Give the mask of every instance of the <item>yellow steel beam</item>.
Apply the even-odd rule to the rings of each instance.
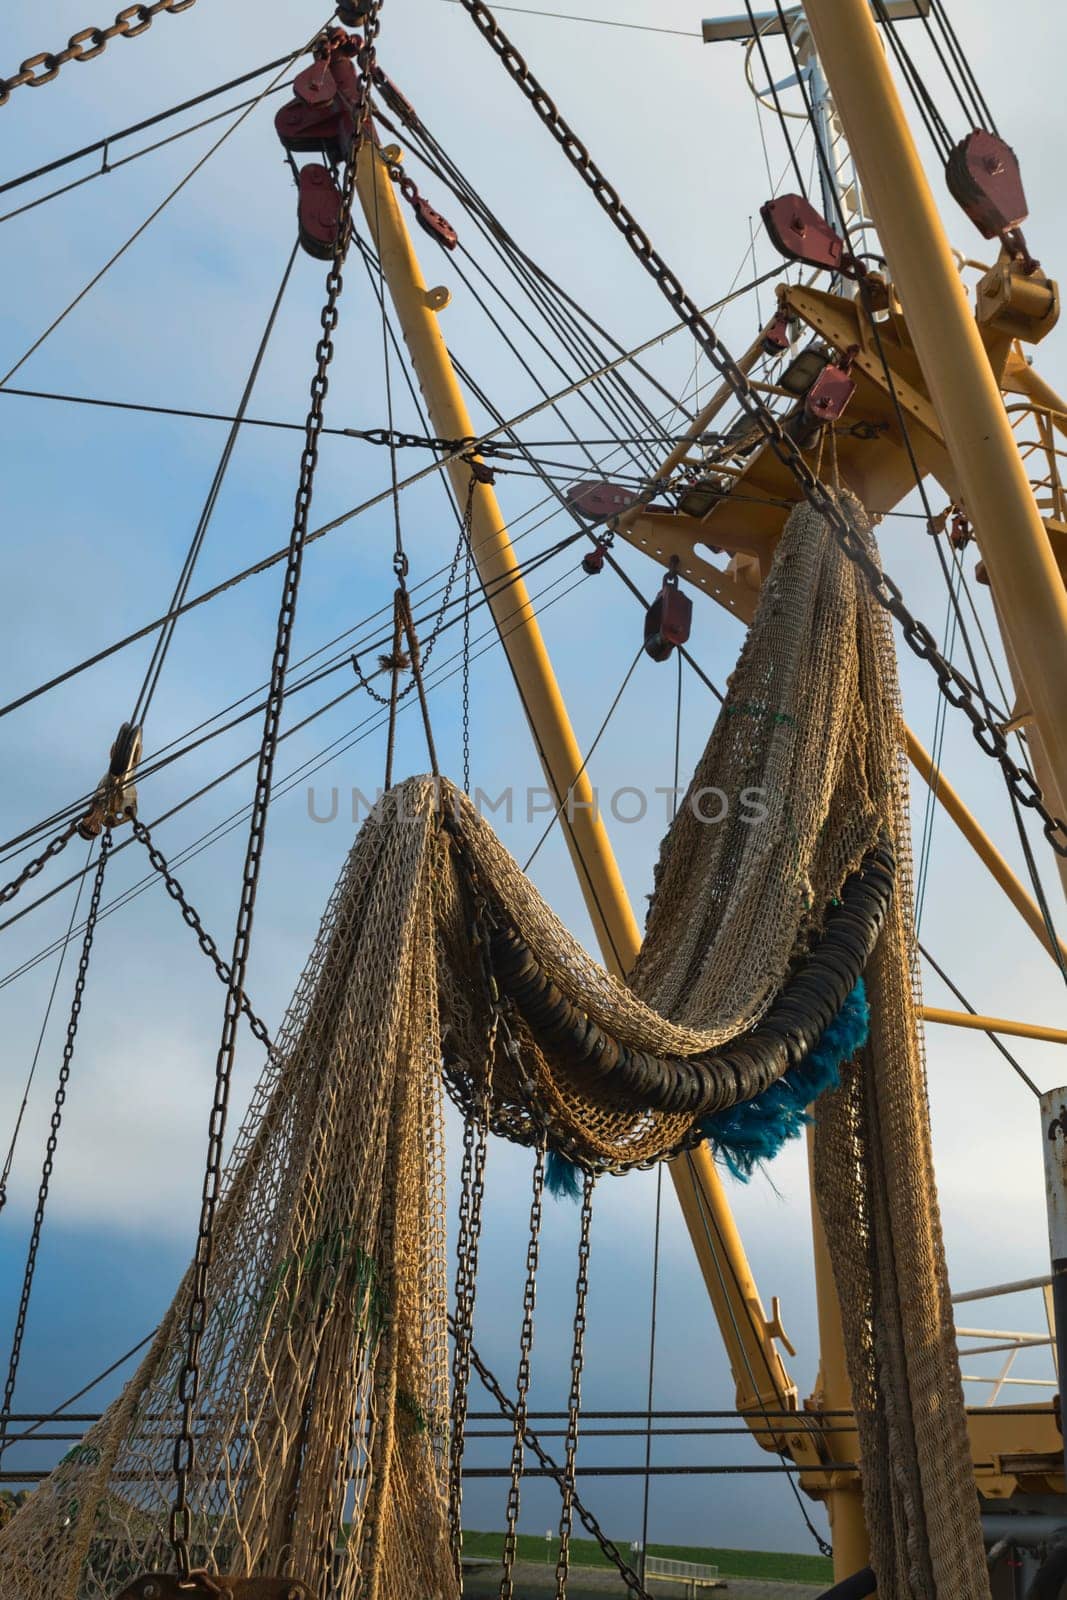
[[[924,1021],[986,1032],[1009,1035],[1059,1044],[1067,1044],[1067,1031],[1039,1024],[1033,1024],[983,1015],[944,1009],[927,1005],[921,1009]]]
[[[470,465],[455,459],[446,467],[460,505],[472,491],[471,547],[479,577],[486,591],[548,781],[561,804],[570,792],[574,802],[560,813],[571,856],[607,967],[623,978],[636,956],[641,939],[603,822],[593,806],[591,786],[509,538],[504,517],[491,486],[472,480]],[[740,1410],[794,1409],[798,1398],[775,1345],[779,1325],[765,1316],[723,1186],[706,1148],[670,1166],[701,1269],[711,1294],[736,1382]],[[476,436],[437,318],[442,298],[427,288],[401,209],[379,153],[365,143],[357,172],[358,194],[426,404],[434,433],[447,439]],[[797,1444],[802,1458],[812,1463],[818,1458],[810,1433]],[[765,1429],[758,1435],[768,1448],[774,1447]]]
[[[1005,410],[1004,404],[896,91],[868,0],[808,0],[805,11],[887,260],[894,285],[982,553],[1006,631],[1012,642],[1058,792],[1067,793],[1067,724],[1062,697],[1067,675],[1067,596]]]
[[[1056,951],[1039,907],[1028,893],[943,773],[934,763],[922,744],[910,730],[906,730],[908,754],[914,766],[934,792],[936,797],[1012,903],[1050,955],[1056,958]],[[1067,944],[1059,941],[1059,954],[1067,963]]]

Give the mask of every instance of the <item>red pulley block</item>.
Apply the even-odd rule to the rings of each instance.
[[[354,111],[358,96],[358,81],[355,66],[348,55],[335,55],[331,62],[330,70],[335,84],[337,108],[346,111]]]
[[[600,574],[604,568],[607,546],[598,541],[593,548],[586,552],[581,563],[584,573],[591,576]]]
[[[432,207],[426,199],[420,195],[415,202],[415,216],[420,226],[447,249],[454,250],[458,242],[456,231],[446,219]]]
[[[777,313],[763,336],[762,344],[764,352],[770,356],[777,356],[785,352],[790,347],[790,316],[786,309],[782,308]]]
[[[308,164],[300,170],[298,196],[298,226],[300,242],[307,253],[319,259],[330,260],[335,255],[342,202],[342,198],[328,169],[318,164]]]
[[[317,60],[299,73],[293,83],[294,95],[306,105],[317,107],[331,106],[337,92],[337,86],[328,60]]]
[[[804,410],[809,417],[820,422],[834,422],[843,414],[857,387],[846,369],[832,364],[826,366],[812,384],[805,397]]]
[[[329,158],[338,162],[344,158],[351,146],[354,129],[352,119],[346,111],[308,105],[295,98],[280,109],[275,118],[275,128],[282,145],[291,153],[326,151]]]
[[[844,242],[813,206],[800,195],[784,195],[761,205],[761,216],[770,238],[776,249],[786,258],[835,272],[841,272],[844,253]]]
[[[677,572],[672,570],[666,577],[658,597],[648,609],[644,629],[644,650],[654,661],[663,662],[669,658],[676,646],[686,643],[690,635],[692,611],[692,600],[680,589]]]
[[[986,239],[990,239],[1015,229],[1026,219],[1028,212],[1018,160],[1013,150],[1003,140],[984,130],[974,130],[953,149],[946,166],[946,179],[950,192]]]
[[[599,480],[582,480],[569,486],[563,493],[569,507],[592,520],[605,520],[622,512],[634,504],[635,494],[632,489]]]

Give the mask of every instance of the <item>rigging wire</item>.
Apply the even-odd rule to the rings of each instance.
[[[0,379],[0,389],[11,379],[101,280],[135,242],[149,227],[248,117],[274,85],[273,81],[265,87],[230,124],[221,135],[195,163],[144,220],[24,352]],[[286,65],[277,75],[278,79],[285,74],[299,55],[308,49],[318,35],[318,29],[308,43],[297,50],[287,59]]]
[[[986,691],[970,635],[941,541],[934,532],[935,522],[924,478],[914,447],[906,415],[900,400],[879,324],[873,313],[863,276],[858,281],[859,301],[876,346],[909,464],[933,540],[942,574],[970,667],[975,688],[989,722],[997,722],[996,712]],[[802,79],[795,43],[789,30],[781,0],[774,1],[790,51],[827,185],[833,197],[837,220],[843,237],[851,250],[852,244],[849,226],[826,151],[818,135],[817,120],[807,85]],[[1020,837],[1027,868],[1049,937],[1054,958],[1067,984],[1067,966],[1061,954],[1055,924],[1017,801],[1005,774],[1005,781]],[[873,0],[879,15],[885,20],[884,0]],[[1033,780],[1033,774],[1024,758],[1024,768]]]
[[[111,147],[125,139],[159,124],[169,119],[280,68],[288,69],[295,57],[291,54],[276,59],[167,109],[117,131],[19,176],[0,183],[0,196],[88,156],[102,151],[104,159],[103,173],[112,169],[107,160]],[[230,112],[239,108],[229,107]]]
[[[383,718],[372,712],[369,716],[341,735],[279,782],[278,792],[285,793],[300,777],[314,775],[306,769],[333,751],[314,771],[362,741],[378,728],[385,725]],[[255,752],[243,758],[156,817],[152,824],[153,831],[232,777],[256,759]],[[533,601],[545,601],[539,608],[535,604],[531,613],[526,607],[518,607],[508,616],[518,616],[521,620],[514,625],[520,629],[531,616],[539,616],[587,580],[580,574],[566,590],[549,600],[544,599],[550,591],[573,574],[569,571],[560,576],[533,597]],[[357,683],[281,734],[278,742],[283,742],[301,731],[340,702],[358,692],[361,686]],[[0,925],[0,932],[76,881],[81,874],[73,874]],[[54,952],[57,945],[52,945],[0,979],[0,989]],[[440,664],[430,686],[435,687],[448,681],[463,669],[457,664],[446,672],[445,668],[460,658],[462,652],[458,652]],[[489,640],[481,650],[474,652],[471,659],[476,660],[509,635],[500,635],[495,625],[478,637]],[[225,820],[236,826],[249,810],[247,804]],[[185,853],[180,853],[173,858],[172,866],[177,867],[190,857]],[[128,847],[131,840],[127,838],[116,845],[112,854],[117,854]],[[334,749],[350,736],[354,735],[350,744]],[[143,887],[154,881],[154,873],[144,881]],[[115,906],[112,901],[103,910],[102,915]]]
[[[0,1178],[0,1212],[7,1203],[7,1189],[18,1142],[58,988],[79,908],[95,843],[90,844],[84,874],[79,877],[70,919],[60,946],[59,957],[23,1092]]]
[[[10,859],[11,854],[18,852],[10,850],[12,846],[19,846],[70,814],[77,815],[89,801],[90,795],[81,796],[70,808],[45,819],[34,828],[26,831],[0,848],[8,852],[7,856],[0,855],[0,860]],[[181,738],[188,738],[208,725],[219,717],[225,715],[250,698],[258,689],[247,693],[215,715],[196,725],[187,734],[165,746],[141,763],[140,776],[144,776],[147,769],[147,762],[155,761],[159,755],[173,748],[174,744],[181,742]],[[388,607],[382,607],[352,627],[309,654],[297,665],[303,665],[345,638],[353,632],[375,620],[376,616],[383,616]],[[546,496],[542,497],[518,517],[511,519],[510,525],[513,529],[527,517],[543,507],[550,500],[559,498],[553,490]],[[556,515],[560,508],[558,504],[555,508],[524,532],[515,536],[512,542],[517,543],[542,527]],[[444,573],[446,569],[443,565],[430,578],[415,586],[417,590]],[[360,644],[358,648],[361,653],[375,647],[375,642],[371,640]],[[413,390],[413,400],[417,408],[421,409],[418,393]],[[703,680],[714,693],[719,693],[705,676]],[[442,481],[446,489],[450,491],[448,480],[446,476]],[[434,595],[441,592],[440,588],[431,592],[428,598],[432,599]],[[393,334],[394,348],[399,355],[399,347]],[[348,660],[348,652],[342,652],[343,660]],[[533,571],[533,566],[528,563],[526,571]],[[404,373],[411,387],[406,368],[403,368]],[[607,465],[605,461],[597,464],[602,468]],[[486,537],[494,537],[493,532]],[[267,688],[264,683],[260,688]],[[459,508],[455,508],[457,516]],[[562,542],[558,548],[563,548]],[[691,660],[690,665],[696,665]],[[572,542],[569,538],[566,543]]]
[[[928,964],[949,989],[961,1005],[972,1015],[978,1015],[977,1010],[939,964],[921,941],[917,941],[919,951]],[[1019,1062],[1003,1043],[999,1035],[986,1029],[986,1036],[996,1047],[1021,1080],[1025,1083],[1034,1095],[1040,1098],[1040,1090]]]
[[[575,863],[585,881],[588,898],[595,907],[606,938],[611,945],[616,966],[621,972],[625,966],[611,930],[611,924],[602,907],[596,880],[585,859],[579,837],[571,830],[571,841]],[[385,302],[384,280],[380,275],[376,282],[373,263],[373,252],[362,240],[357,238],[368,278],[375,293],[380,296],[382,313],[399,358],[399,341],[389,320]],[[532,729],[536,724],[520,677],[512,662],[510,654],[505,652],[514,688],[528,725]],[[427,426],[426,414],[411,372],[406,364],[402,363],[401,367],[412,403],[424,427]],[[446,474],[443,479],[455,516],[462,526],[459,507]],[[554,777],[549,777],[557,796],[561,800]],[[453,360],[458,372],[463,376],[463,369]],[[463,660],[470,659],[467,652]]]
[[[932,0],[932,10],[938,21],[949,50],[968,85],[976,108],[980,112],[979,123],[983,117],[987,128],[999,137],[999,130],[978,83],[977,79],[962,46],[943,0]]]
[[[402,134],[376,106],[376,119],[408,144],[427,169],[453,193],[478,227],[483,237],[525,292],[544,314],[544,295],[557,297],[556,317],[565,317],[573,328],[578,317],[587,329],[603,338],[619,352],[623,347],[607,330],[521,247],[420,118],[417,126],[406,127]],[[636,359],[632,366],[676,407],[677,399]],[[659,418],[645,405],[645,417],[655,431],[659,431]],[[535,280],[538,287],[536,293],[532,286]]]
[[[663,1165],[661,1161],[657,1165],[650,1317],[645,1448],[645,1474],[642,1513],[641,1562],[642,1583],[646,1581],[645,1565],[647,1558],[649,1518],[651,1455],[652,1449],[655,1361],[657,1326],[662,1207]],[[678,660],[674,738],[673,768],[672,822],[677,813],[680,784],[681,731],[683,692],[683,658],[679,653]]]
[[[951,153],[953,141],[944,119],[886,9],[883,0],[873,0],[875,14],[889,43],[903,77],[909,89],[932,144],[941,161],[945,162]]]
[[[526,874],[557,821],[572,798],[575,786],[582,777],[604,734],[644,653],[643,642],[628,668],[603,720],[580,765],[548,823],[521,869],[522,873]]]
[[[722,1263],[729,1267],[735,1295],[743,1304],[746,1298],[733,1261],[725,1248],[717,1222],[706,1206],[704,1192],[696,1172],[691,1152],[687,1151],[684,1156],[696,1200],[705,1241],[715,1267],[721,1294],[729,1312],[736,1345],[741,1352],[748,1378],[765,1424],[770,1429],[770,1414],[764,1403],[760,1386],[754,1372],[745,1342],[741,1337],[733,1301],[727,1290]],[[812,1521],[791,1471],[786,1476],[805,1525],[821,1554],[828,1556],[833,1552]],[[777,1382],[765,1347],[761,1339],[759,1349],[772,1389],[777,1392]],[[776,1450],[784,1466],[787,1459],[784,1447]],[[808,1425],[805,1418],[803,1431],[814,1432],[814,1425]],[[711,1226],[715,1228],[717,1243],[712,1239]],[[802,1414],[794,1413],[798,1423]]]
[[[112,163],[105,165],[22,204],[0,215],[0,224],[13,220],[52,200],[72,192],[97,179],[109,175],[144,156],[164,148],[189,135],[213,124],[238,111],[256,104],[256,97],[250,97],[202,119],[162,139],[155,141]],[[275,85],[265,92],[268,96],[285,90],[288,86],[284,83]]]
[[[81,948],[50,1122],[16,1314],[0,1415],[0,1460],[7,1445],[7,1422],[12,1406],[48,1198],[72,1063],[92,948],[96,929],[105,873],[111,851],[112,833],[106,827],[101,839]]]
[[[560,13],[504,4],[498,5],[495,9],[547,18],[639,31],[693,38],[701,38],[700,33],[694,30],[680,30],[654,25],[645,25],[625,22],[610,18],[593,18],[566,13]],[[457,0],[448,0],[448,3],[457,3]]]
[[[944,742],[947,725],[947,701],[939,694],[935,708],[934,732],[931,744],[931,760],[933,771],[933,781],[927,784],[914,894],[914,921],[917,936],[921,926],[937,810],[937,801],[940,788]],[[946,612],[942,633],[943,641],[942,650],[948,660],[952,660],[955,641],[957,619],[950,598],[946,603]],[[963,572],[962,563],[957,563],[953,577]]]
[[[752,0],[745,0],[746,11],[757,45],[764,72],[767,78],[776,111],[791,163],[797,179],[800,194],[806,199],[809,194],[800,165],[797,151],[788,126],[788,120],[782,106],[777,85],[771,69],[762,32],[753,9]]]
[[[159,682],[166,656],[177,626],[177,611],[186,598],[192,578],[233,453],[241,426],[265,357],[299,249],[299,239],[292,246],[233,419],[169,605],[170,621],[159,631],[146,673],[129,721],[136,726],[144,722]]]
[[[470,442],[463,441],[462,448],[443,453],[433,462],[402,479],[398,486],[402,492],[441,470],[452,460],[471,451],[477,451],[500,434],[523,424],[558,402],[577,392],[605,372],[621,365],[685,328],[685,324],[680,322],[613,359],[594,374],[579,379],[550,397],[527,408],[507,422],[495,425]],[[83,671],[160,628],[169,620],[169,614],[144,626],[0,707],[0,717],[20,708]],[[181,616],[250,578],[266,571],[285,558],[285,550],[280,550],[230,576],[182,605],[175,614]],[[308,543],[314,542],[389,499],[392,490],[386,489],[370,497],[309,533]],[[754,285],[748,282],[706,308],[710,314],[750,291]],[[774,268],[759,279],[765,282],[777,274]]]

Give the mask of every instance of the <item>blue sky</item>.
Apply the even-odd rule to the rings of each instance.
[[[99,925],[17,1398],[26,1409],[58,1401],[149,1329],[169,1297],[191,1248],[222,993],[171,902],[156,888]],[[0,675],[13,696],[164,610],[224,438],[220,425],[1,397],[7,536]],[[293,193],[265,105],[242,125],[11,382],[21,386],[227,412],[235,405],[292,241]],[[735,46],[514,15],[506,25],[698,301],[714,301],[743,267],[767,187],[757,121]],[[672,318],[459,9],[440,0],[388,0],[379,57],[513,235],[628,347],[669,328]],[[1036,1107],[984,1038],[939,1028],[928,1038],[935,1148],[953,1283],[960,1288],[1042,1272],[1046,1258]],[[5,175],[15,175],[294,48],[319,19],[304,7],[206,0],[35,91],[19,89],[2,112]],[[223,122],[3,224],[6,271],[0,361],[5,372],[212,143]],[[1031,204],[1030,245],[1054,273],[1067,237],[1060,206],[1061,86],[1067,17],[1045,4],[952,8],[1002,130],[1020,154]],[[5,838],[94,785],[141,681],[148,648],[136,646],[0,723]],[[939,817],[922,936],[980,1009],[1060,1023],[1063,989],[1050,963]],[[612,1409],[644,1405],[655,1176],[602,1184],[594,1241],[586,1404]],[[345,817],[317,826],[299,784],[272,814],[248,990],[272,1027],[281,1016],[352,833]],[[277,607],[277,569],[206,606],[180,624],[145,734],[156,751],[265,678]],[[791,1149],[735,1199],[763,1299],[780,1294],[802,1394],[817,1365],[804,1155]],[[196,591],[285,544],[289,532],[300,437],[250,429],[242,433],[196,575]],[[732,1405],[733,1386],[669,1183],[665,1189],[656,1405],[710,1409]],[[582,744],[593,737],[639,642],[640,611],[605,574],[559,601],[542,623]],[[314,545],[306,562],[294,654],[304,655],[389,601],[393,529],[385,504]],[[806,1533],[778,1480],[661,1479],[652,1486],[652,1537],[804,1549]],[[478,1344],[505,1379],[514,1369],[528,1164],[525,1154],[494,1146]],[[671,781],[674,672],[643,660],[591,767],[600,789]],[[326,421],[359,428],[385,424],[380,325],[367,279],[354,261],[347,274]],[[73,973],[63,973],[0,1227],[5,1341],[17,1290]],[[300,255],[250,412],[302,420],[322,294],[323,266]],[[535,759],[498,653],[485,654],[472,669],[473,780],[489,790],[540,782]],[[445,336],[506,415],[538,398],[441,251],[417,234],[428,280],[452,288]],[[576,1216],[562,1207],[548,1219],[533,1382],[538,1406],[563,1403]],[[56,967],[51,959],[2,989],[4,1130],[12,1122]],[[324,442],[312,518],[317,525],[387,486],[386,454],[350,439]],[[1002,790],[959,719],[950,718],[943,758],[953,781],[1017,869],[1022,864]],[[940,630],[946,599],[922,523],[896,518],[882,525],[882,554],[917,611]],[[223,949],[231,936],[244,834],[238,830],[179,872]],[[141,814],[149,821],[255,746],[255,723],[200,750],[143,785]],[[447,501],[432,481],[403,496],[403,523],[415,582],[448,563],[456,535]],[[7,19],[7,68],[87,25],[82,0],[56,0],[47,14],[23,4]],[[0,932],[0,978],[62,934],[72,905],[69,889]],[[171,857],[248,799],[247,769],[159,831]],[[553,835],[532,870],[547,899],[586,938],[589,929],[561,842]],[[736,623],[697,600],[692,648],[721,685],[741,642]],[[284,745],[283,774],[356,726],[372,707],[355,695]],[[379,730],[318,776],[318,794],[378,786],[385,756]],[[648,893],[661,819],[612,830],[634,905]],[[639,1488],[590,1479],[587,1497],[620,1540],[638,1533]],[[660,1444],[657,1460],[768,1461],[746,1438]],[[458,678],[434,694],[434,724],[444,770],[460,773]],[[685,685],[682,772],[690,770],[710,728],[715,704],[693,679]],[[907,718],[929,746],[936,709],[927,672],[902,662]],[[647,357],[672,394],[692,387],[694,350],[676,338]],[[537,485],[505,477],[499,493],[518,536],[531,526]],[[502,1525],[503,1486],[474,1485],[467,1494],[469,1525]],[[542,1533],[555,1516],[554,1492],[532,1482],[524,1495],[523,1529]],[[751,298],[726,311],[720,328],[733,348],[748,344],[759,318]],[[1065,1078],[1054,1048],[1013,1045],[1043,1088]],[[426,766],[414,716],[399,731],[397,772]],[[260,1052],[242,1037],[234,1096],[243,1105],[260,1066]],[[1041,373],[1067,391],[1061,333],[1036,352]],[[109,868],[108,898],[143,875],[131,848]],[[449,196],[414,166],[422,188],[478,250]],[[663,0],[655,20],[698,30],[698,8]],[[996,1325],[1037,1327],[1037,1304],[1006,1302]],[[517,819],[502,835],[521,859],[541,829]],[[970,254],[983,244],[946,200],[951,237]],[[578,564],[571,553],[537,579],[567,588]],[[535,553],[566,530],[559,517],[518,546]],[[646,591],[659,581],[634,553],[624,563]],[[776,176],[786,157],[776,127],[764,127]],[[329,684],[296,702],[293,720],[335,692]],[[548,416],[527,426],[529,439],[560,437]],[[626,0],[612,14],[645,23],[651,12]],[[599,438],[599,425],[573,401],[567,414]],[[609,1460],[607,1445],[589,1440],[585,1460]],[[755,267],[771,267],[769,247],[757,237]],[[396,425],[418,427],[401,394]],[[953,1004],[931,979],[930,1002]]]

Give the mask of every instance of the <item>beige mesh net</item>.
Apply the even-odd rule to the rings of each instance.
[[[419,778],[398,787],[358,836],[322,922],[320,934],[230,1160],[218,1223],[198,1403],[192,1558],[218,1571],[290,1574],[336,1600],[453,1600],[459,1590],[449,1544],[447,1313],[441,1078],[466,1106],[488,1104],[492,1125],[516,1139],[547,1141],[586,1167],[617,1170],[673,1152],[693,1129],[693,1114],[643,1106],[544,1046],[516,1013],[503,1049],[469,876],[456,849],[456,824],[481,897],[502,911],[559,991],[620,1044],[663,1058],[706,1057],[761,1019],[819,930],[828,904],[885,828],[906,863],[907,823],[894,657],[887,626],[817,515],[799,507],[791,516],[717,725],[661,856],[647,938],[628,988],[591,961],[461,794]],[[864,1491],[883,1596],[977,1597],[987,1593],[932,1178],[905,872],[870,968],[873,1026],[870,1050],[818,1112],[817,1186],[842,1295],[863,1447]],[[0,1534],[0,1600],[103,1600],[143,1570],[165,1570],[178,1378],[184,1359],[187,1277],[136,1374],[102,1419]],[[700,794],[714,786],[730,800],[720,824],[700,821]],[[741,820],[741,791],[760,789],[768,813],[761,823]],[[744,1096],[733,1080],[721,1084],[721,1103]]]

